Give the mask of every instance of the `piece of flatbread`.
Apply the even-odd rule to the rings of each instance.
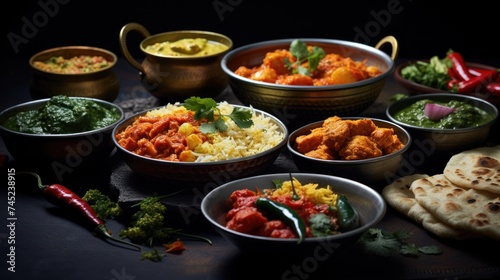
[[[453,228],[485,236],[496,240],[500,240],[500,195],[487,191],[461,187],[454,184],[443,174],[438,174],[429,177],[415,180],[411,185],[410,190],[414,193],[416,201],[438,219],[445,222]]]
[[[443,238],[461,240],[475,238],[479,235],[467,231],[456,229],[443,222],[438,219],[418,203],[413,193],[410,189],[411,184],[418,179],[430,177],[426,174],[415,174],[399,178],[383,188],[382,195],[389,205],[399,212],[421,224],[424,228],[435,235]]]
[[[443,173],[446,177],[449,180],[456,185],[462,187],[488,191],[493,193],[500,194],[500,145],[493,147],[483,147],[465,151],[454,155],[449,160],[444,169]]]
[[[426,174],[414,174],[412,175],[406,176],[399,178],[395,180],[390,184],[384,187],[381,193],[384,198],[389,205],[402,214],[407,216],[409,211],[417,202],[412,191],[409,190],[410,186],[415,180],[430,177]]]

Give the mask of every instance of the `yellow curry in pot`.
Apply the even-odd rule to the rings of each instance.
[[[163,56],[205,56],[214,54],[222,52],[228,49],[227,45],[202,38],[186,38],[176,41],[172,42],[168,41],[157,43],[150,45],[146,46],[145,51],[151,54]]]

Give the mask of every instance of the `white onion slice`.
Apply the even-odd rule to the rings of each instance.
[[[438,121],[443,118],[455,111],[455,108],[449,107],[434,103],[426,103],[424,109],[424,113],[427,118],[433,121]]]

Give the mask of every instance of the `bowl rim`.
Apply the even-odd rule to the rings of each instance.
[[[45,139],[57,138],[79,137],[86,136],[101,132],[107,131],[115,126],[125,118],[125,113],[123,109],[118,105],[114,103],[104,100],[96,98],[82,97],[77,97],[67,96],[71,99],[82,99],[91,100],[97,103],[104,104],[113,108],[116,108],[120,113],[120,118],[113,123],[107,126],[100,128],[92,130],[74,133],[58,134],[37,134],[21,132],[9,129],[5,127],[0,122],[0,130],[13,135],[17,135],[27,137],[42,137]],[[22,108],[26,106],[34,105],[38,105],[42,106],[50,100],[50,98],[45,98],[43,99],[39,99],[17,104],[7,108],[0,112],[0,119],[5,116],[9,117],[8,114],[18,109]]]
[[[499,111],[495,105],[488,101],[481,98],[476,97],[467,95],[452,93],[441,93],[438,92],[434,93],[430,93],[415,95],[403,98],[399,100],[393,102],[386,108],[385,112],[389,120],[401,126],[416,130],[430,132],[441,133],[445,132],[454,134],[479,130],[492,125],[498,119]],[[443,128],[430,128],[422,127],[406,123],[398,120],[393,117],[393,111],[396,106],[407,103],[413,104],[415,102],[422,99],[434,99],[432,98],[448,99],[453,100],[457,100],[468,103],[477,103],[482,104],[490,108],[495,113],[493,118],[487,122],[481,125],[477,126],[462,128],[455,128],[451,129]]]
[[[253,155],[237,158],[219,161],[201,162],[177,162],[151,158],[139,155],[125,149],[120,145],[118,143],[115,136],[118,132],[119,128],[128,122],[134,122],[136,118],[147,113],[148,112],[157,109],[165,107],[166,105],[159,106],[141,111],[133,115],[123,119],[113,128],[112,135],[112,139],[115,146],[119,151],[131,157],[139,158],[139,159],[157,163],[163,165],[188,166],[207,166],[236,163],[255,159],[272,153],[282,148],[286,143],[289,133],[287,128],[283,122],[273,115],[262,110],[247,106],[227,103],[232,106],[241,108],[250,109],[271,119],[283,132],[283,139],[275,146],[259,153]],[[176,103],[173,105],[182,105],[182,103]]]
[[[303,91],[325,91],[335,89],[346,89],[359,87],[372,84],[377,81],[384,79],[393,73],[395,68],[395,64],[388,54],[374,47],[356,42],[335,39],[319,38],[311,38],[306,37],[302,38],[289,38],[263,41],[245,45],[234,49],[225,54],[221,61],[221,69],[228,75],[230,79],[236,80],[261,87],[280,90]],[[309,43],[322,43],[333,44],[350,47],[366,51],[373,52],[386,61],[389,67],[386,71],[377,76],[360,81],[345,84],[333,85],[315,86],[293,85],[282,85],[258,81],[243,77],[235,74],[227,65],[229,60],[238,54],[256,47],[272,46],[272,45],[289,43],[288,45],[294,40],[300,40]]]
[[[306,173],[297,172],[299,173],[280,173],[260,175],[234,180],[219,186],[208,193],[203,198],[200,207],[203,214],[208,221],[217,228],[233,235],[263,241],[296,244],[299,238],[282,239],[280,238],[266,237],[253,235],[239,232],[225,227],[208,215],[208,201],[214,197],[226,187],[231,185],[242,184],[258,179],[269,178],[269,180],[282,176],[287,177],[291,175],[299,179],[302,177],[314,177],[337,182],[348,183],[356,186],[360,189],[370,194],[370,197],[375,197],[380,204],[381,208],[379,208],[374,219],[352,230],[340,234],[321,237],[308,237],[303,240],[302,244],[313,243],[323,240],[334,240],[358,235],[364,232],[382,220],[387,210],[387,205],[380,193],[364,184],[350,179],[326,174]],[[331,185],[334,190],[335,186]]]
[[[295,149],[292,143],[299,135],[299,131],[303,130],[309,127],[313,128],[321,126],[323,124],[324,120],[314,122],[303,126],[295,130],[289,135],[287,143],[287,147],[290,152],[292,156],[296,156],[310,161],[314,161],[320,163],[328,164],[332,165],[339,164],[348,166],[366,164],[378,162],[404,154],[410,147],[412,143],[412,138],[410,134],[405,128],[394,122],[376,118],[366,117],[342,117],[342,119],[350,120],[369,119],[373,121],[387,124],[393,126],[397,128],[406,136],[408,140],[404,147],[397,151],[390,154],[383,155],[378,157],[365,159],[355,160],[330,160],[314,158],[306,156]]]
[[[424,85],[405,79],[401,74],[401,70],[405,67],[409,65],[420,61],[423,62],[429,62],[431,59],[422,59],[420,60],[410,60],[399,64],[395,69],[394,73],[396,81],[403,86],[410,87],[415,91],[417,90],[425,94],[436,93],[454,93],[448,90],[435,88]],[[496,68],[492,66],[480,63],[470,62],[465,62],[466,66],[495,70]]]
[[[32,69],[41,73],[54,75],[61,76],[67,76],[71,77],[78,76],[85,76],[89,75],[103,72],[108,70],[114,67],[118,60],[117,55],[111,51],[106,49],[97,47],[80,45],[72,45],[68,46],[61,46],[43,50],[31,56],[29,60],[29,64]],[[113,58],[107,67],[94,71],[83,73],[59,73],[43,70],[34,66],[34,62],[38,61],[37,57],[59,51],[63,51],[65,50],[89,50],[103,53]]]
[[[234,43],[231,38],[224,34],[211,31],[201,30],[176,30],[174,31],[169,31],[155,34],[148,36],[142,40],[139,44],[140,49],[146,56],[150,56],[154,57],[158,59],[162,59],[189,60],[195,60],[208,58],[220,56],[224,55],[233,49]],[[226,45],[228,47],[226,50],[219,52],[207,55],[199,56],[172,56],[160,55],[156,54],[146,51],[146,46],[150,45],[152,44],[146,44],[148,42],[164,36],[176,34],[182,34],[180,33],[193,34],[197,34],[201,35],[217,37],[227,41],[227,44],[219,41],[216,42]],[[191,37],[184,37],[187,38],[193,38]],[[216,41],[214,40],[208,40],[211,41]]]

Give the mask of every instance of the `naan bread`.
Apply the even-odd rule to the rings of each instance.
[[[447,224],[456,229],[482,235],[498,240],[500,240],[500,195],[491,192],[480,190],[460,187],[454,184],[443,174],[439,174],[425,178],[418,179],[411,184],[410,189],[414,194],[416,201],[435,217],[442,221],[446,221]]]
[[[410,189],[411,184],[418,179],[426,178],[430,175],[422,174],[414,174],[397,179],[382,189],[382,195],[389,205],[399,212],[421,224],[427,230],[442,238],[462,240],[463,239],[468,239],[477,237],[477,235],[466,231],[456,229],[442,222],[418,203],[413,193]]]
[[[470,188],[487,191],[498,194],[500,194],[500,145],[495,147],[483,147],[465,151],[452,156],[445,167],[443,172],[447,179],[456,185],[461,187]]]
[[[409,211],[417,202],[412,191],[409,190],[410,186],[415,180],[430,177],[426,174],[414,174],[412,175],[406,176],[399,178],[395,180],[390,184],[383,188],[381,193],[384,198],[389,205],[399,212],[407,216]]]

